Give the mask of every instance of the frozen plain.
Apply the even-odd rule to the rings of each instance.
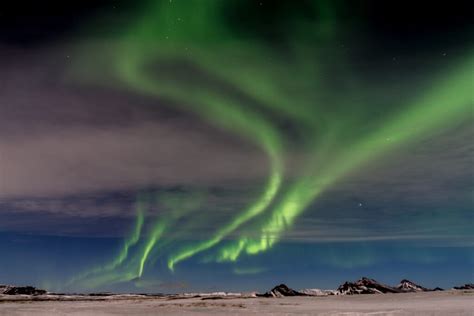
[[[474,315],[474,291],[446,291],[438,292],[391,294],[357,295],[343,296],[307,297],[261,298],[173,298],[129,298],[94,300],[56,301],[36,301],[32,300],[14,301],[0,301],[0,315],[16,316],[25,315],[53,316],[58,315],[93,316],[126,315],[320,315],[333,316],[388,315],[392,316],[407,315],[454,316],[458,315],[469,316]]]

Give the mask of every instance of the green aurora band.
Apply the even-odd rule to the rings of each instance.
[[[472,111],[472,72],[474,68],[473,53],[458,59],[456,66],[439,72],[429,88],[423,89],[396,111],[389,112],[379,125],[376,121],[362,130],[370,110],[364,101],[354,101],[354,95],[365,89],[349,68],[342,71],[350,88],[348,95],[339,95],[324,79],[327,70],[319,58],[334,48],[338,31],[336,15],[330,1],[314,1],[313,6],[321,13],[317,22],[300,19],[291,20],[284,33],[288,38],[283,49],[276,49],[274,43],[244,36],[223,25],[219,14],[224,2],[217,0],[152,1],[145,6],[135,23],[119,36],[107,66],[113,83],[119,82],[122,88],[136,93],[171,101],[182,110],[191,112],[212,125],[253,143],[269,158],[269,173],[259,197],[204,240],[174,247],[167,259],[168,268],[173,271],[177,263],[212,248],[216,250],[213,261],[235,261],[243,254],[256,254],[272,247],[295,222],[300,215],[319,195],[356,169],[395,149],[412,144],[458,123]],[[105,270],[114,270],[129,257],[129,248],[137,244],[140,238],[145,239],[139,251],[134,252],[132,261],[137,272],[123,272],[123,277],[105,277],[97,283],[141,277],[148,259],[168,230],[188,212],[178,210],[171,217],[158,219],[145,237],[142,231],[144,221],[143,212],[137,212],[137,224],[130,238],[126,240],[123,250]],[[290,123],[299,139],[295,146],[301,146],[306,154],[303,175],[285,174],[285,155],[295,136],[284,135],[279,127],[281,123]],[[344,60],[345,54],[339,53],[333,58]],[[254,228],[250,234],[246,226]],[[348,113],[348,107],[357,109]],[[334,110],[324,111],[332,106]]]
[[[268,156],[271,164],[269,178],[261,196],[252,204],[238,215],[229,223],[216,231],[214,235],[209,239],[192,246],[185,247],[178,253],[171,256],[168,262],[168,266],[171,270],[176,263],[212,247],[217,244],[230,233],[246,222],[263,212],[268,206],[276,195],[281,184],[282,176],[281,145],[279,139],[278,131],[259,113],[240,105],[237,101],[229,100],[226,95],[210,90],[196,82],[190,85],[183,87],[179,85],[179,79],[168,78],[164,80],[146,71],[146,66],[157,58],[163,58],[177,56],[175,51],[168,52],[169,56],[162,52],[163,46],[155,47],[155,40],[157,35],[153,30],[162,30],[161,25],[155,25],[166,20],[162,17],[153,16],[148,19],[142,20],[137,27],[130,32],[130,37],[125,39],[120,50],[123,54],[117,57],[117,71],[120,79],[135,91],[159,97],[165,97],[180,102],[204,118],[217,126],[234,132],[256,142]],[[180,2],[185,5],[177,10],[182,13],[183,8],[194,14],[196,7],[204,7],[196,2]],[[153,8],[147,12],[162,13],[158,8]],[[204,21],[207,15],[197,17],[197,21]],[[147,252],[143,253],[142,262],[146,261]],[[213,1],[205,2],[213,9]],[[160,225],[157,234],[163,229]],[[200,11],[204,14],[208,12]]]
[[[76,277],[69,281],[69,285],[72,284],[82,283],[86,280],[88,280],[92,277],[95,278],[100,275],[108,274],[121,265],[122,265],[129,255],[130,248],[134,246],[139,242],[145,219],[146,201],[145,197],[143,195],[139,195],[138,198],[136,210],[136,219],[134,227],[129,236],[124,241],[124,243],[120,251],[114,259],[109,263],[103,266],[100,266],[86,272],[80,276]]]
[[[220,261],[235,261],[243,250],[248,254],[254,254],[265,250],[272,246],[280,237],[285,230],[289,228],[309,204],[324,190],[345,174],[361,165],[394,148],[418,140],[431,131],[445,127],[446,121],[457,121],[472,110],[472,72],[474,68],[474,59],[469,59],[453,71],[446,73],[433,87],[426,95],[413,102],[408,111],[402,113],[383,127],[351,146],[343,153],[326,166],[325,172],[304,177],[293,186],[274,210],[268,221],[261,228],[261,237],[257,239],[243,237],[234,245],[223,248],[218,259]]]
[[[176,221],[192,212],[197,210],[203,203],[205,196],[204,192],[198,190],[184,193],[168,193],[156,195],[156,201],[152,198],[151,194],[139,194],[137,205],[137,215],[134,228],[130,235],[125,241],[122,250],[112,262],[104,266],[95,268],[70,281],[68,285],[75,284],[87,288],[96,288],[104,285],[127,281],[136,280],[142,276],[146,262],[153,249],[157,249],[157,245],[166,229],[173,225]],[[155,219],[152,227],[145,234],[144,229],[145,214],[149,212],[156,203],[160,204],[167,211],[165,216],[159,216]],[[129,259],[132,247],[133,249],[133,258]]]

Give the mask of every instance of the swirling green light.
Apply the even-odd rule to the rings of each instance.
[[[351,172],[396,148],[413,143],[440,129],[451,126],[472,110],[472,81],[473,61],[470,55],[451,70],[439,72],[439,79],[433,82],[430,90],[416,92],[420,97],[408,102],[401,100],[397,111],[386,111],[376,123],[365,123],[373,109],[384,105],[366,104],[351,95],[346,96],[327,83],[328,66],[318,59],[327,48],[331,49],[336,41],[337,24],[330,0],[310,2],[322,12],[318,21],[294,20],[286,32],[285,42],[280,46],[257,39],[242,37],[223,25],[219,13],[225,3],[218,0],[150,1],[132,27],[118,37],[118,43],[109,61],[114,85],[118,81],[123,89],[164,100],[185,111],[189,111],[216,127],[253,143],[269,158],[269,174],[257,199],[215,230],[209,238],[173,248],[167,259],[168,268],[173,270],[177,263],[216,246],[220,246],[216,261],[236,261],[242,253],[255,254],[271,248],[295,222],[305,209],[321,194]],[[167,230],[175,227],[175,218],[159,219],[144,240],[144,245],[135,258],[138,263],[138,276],[142,276],[146,262]],[[285,174],[285,153],[296,138],[301,142],[295,145],[305,154],[302,175]],[[349,87],[349,94],[364,94],[351,69],[336,69]],[[254,220],[260,220],[256,235],[240,229]],[[280,123],[286,123],[295,129],[298,137],[286,135],[287,130],[280,128]],[[239,237],[233,243],[220,243],[234,232]],[[118,266],[127,258],[129,245],[118,257]],[[344,64],[344,54],[333,54]],[[141,228],[144,219],[137,218]],[[132,237],[130,246],[138,241]]]
[[[275,208],[268,220],[261,228],[261,237],[257,239],[243,237],[235,244],[224,247],[216,259],[220,261],[235,261],[244,249],[247,254],[255,254],[268,249],[280,238],[284,231],[290,228],[296,219],[320,193],[350,171],[375,158],[397,147],[415,142],[430,133],[438,130],[457,122],[472,110],[473,99],[472,86],[472,75],[474,68],[474,60],[470,57],[463,61],[455,68],[443,73],[437,83],[432,86],[431,90],[426,92],[396,117],[379,129],[351,145],[336,158],[325,166],[324,171],[301,179],[288,191],[283,199]]]

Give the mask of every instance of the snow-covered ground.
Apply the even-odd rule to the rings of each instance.
[[[123,315],[290,315],[294,314],[303,315],[349,316],[364,315],[389,315],[393,316],[406,315],[454,316],[459,315],[473,316],[474,307],[474,291],[446,291],[438,292],[342,296],[308,297],[262,298],[223,297],[179,298],[150,298],[131,296],[127,298],[86,301],[36,301],[0,302],[0,315],[16,316],[25,315],[53,316],[57,315],[94,316]]]

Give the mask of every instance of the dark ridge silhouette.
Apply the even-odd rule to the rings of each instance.
[[[18,286],[4,285],[0,285],[0,294],[9,295],[43,295],[47,293],[47,291],[46,290],[38,289],[32,286]]]
[[[259,297],[278,297],[297,296],[307,296],[306,294],[296,291],[288,287],[284,284],[279,284],[281,285],[276,286],[271,290],[263,294],[255,294]]]
[[[467,284],[453,287],[453,289],[460,290],[472,290],[474,289],[474,285],[473,283],[469,283]]]
[[[376,280],[364,277],[359,280],[354,282],[346,282],[338,287],[337,292],[343,295],[366,294],[377,294],[394,293],[398,293],[403,292],[396,288],[380,283]]]
[[[400,282],[396,287],[396,289],[400,290],[402,292],[422,292],[433,291],[433,290],[426,288],[411,281],[406,279],[404,279],[400,281]]]

